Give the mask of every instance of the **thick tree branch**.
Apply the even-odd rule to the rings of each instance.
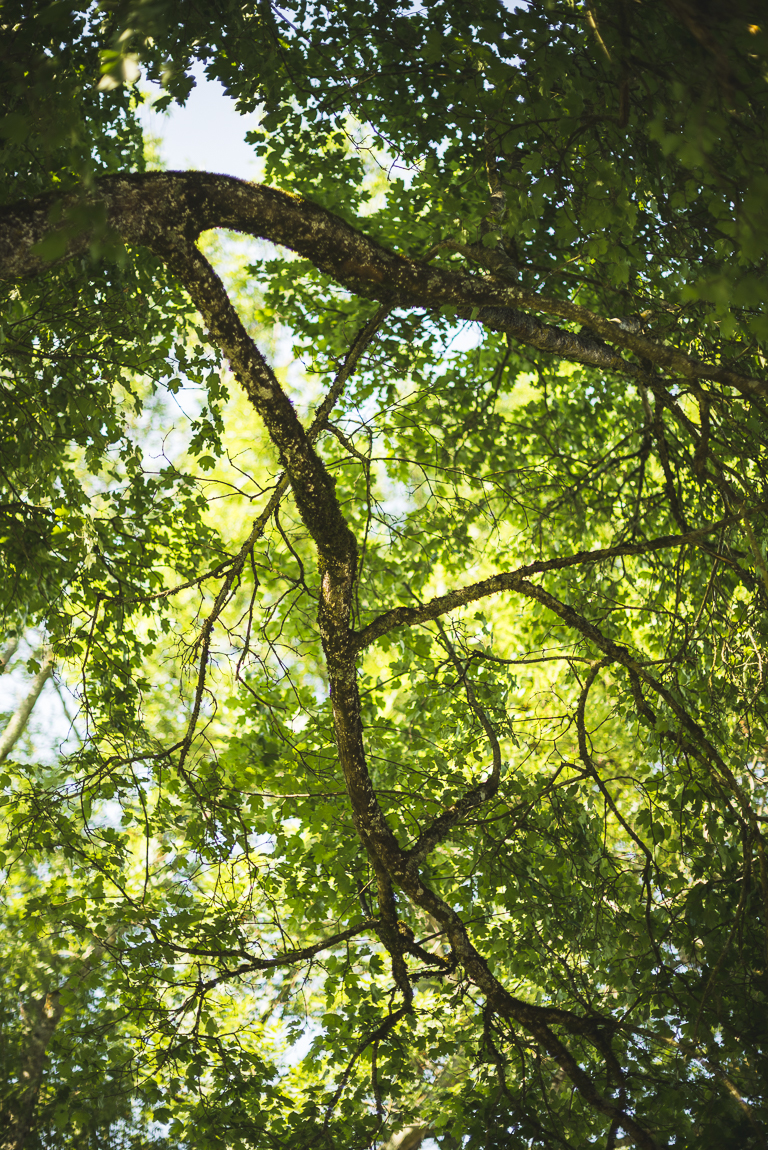
[[[321,579],[318,619],[328,669],[337,745],[357,829],[377,872],[382,922],[379,933],[390,951],[397,980],[406,997],[412,993],[401,954],[386,859],[393,865],[403,853],[380,807],[366,767],[354,649],[349,626],[352,597],[357,571],[357,544],[336,500],[334,483],[275,376],[244,327],[218,276],[186,234],[157,226],[155,217],[147,216],[141,241],[158,254],[181,280],[204,319],[213,342],[226,354],[234,373],[262,419],[284,465],[300,515],[317,548]],[[320,431],[346,377],[344,373],[319,411],[312,431]],[[363,342],[357,341],[349,361],[351,369],[372,331],[365,330]],[[196,236],[203,229],[199,215],[193,229]],[[376,326],[382,317],[381,311],[371,323]],[[241,191],[250,186],[233,181]]]
[[[321,583],[318,619],[329,676],[337,744],[358,832],[377,868],[382,916],[391,933],[396,928],[388,879],[382,865],[382,854],[392,862],[400,858],[401,850],[377,800],[366,768],[358,688],[349,625],[353,590],[357,572],[357,544],[336,500],[334,483],[275,376],[244,327],[218,276],[188,236],[170,231],[152,230],[150,219],[144,241],[179,276],[202,315],[214,342],[226,354],[234,373],[262,419],[286,469],[300,515],[318,550]],[[331,404],[320,406],[319,420],[325,421]],[[404,968],[398,981],[411,993]],[[205,667],[201,659],[198,699]],[[397,961],[398,949],[393,947],[393,961]]]
[[[416,607],[397,607],[385,612],[355,634],[355,644],[358,651],[363,649],[394,628],[402,626],[412,626],[433,620],[471,602],[507,590],[519,590],[523,580],[531,575],[610,560],[614,558],[645,554],[669,548],[698,543],[709,534],[740,521],[743,514],[739,513],[702,528],[679,535],[664,536],[640,544],[619,544],[614,547],[582,552],[528,564],[509,572],[502,572],[483,580],[434,598]]]
[[[443,927],[468,977],[484,992],[492,1009],[523,1024],[568,1075],[587,1102],[625,1128],[643,1150],[657,1150],[654,1138],[618,1103],[604,1096],[551,1028],[560,1027],[593,1043],[611,1067],[613,1059],[605,1035],[615,1024],[598,1017],[582,1018],[567,1011],[530,1005],[508,994],[476,951],[458,914],[423,883],[414,859],[401,849],[380,807],[367,770],[354,658],[361,648],[394,625],[436,617],[463,602],[509,587],[524,588],[527,573],[650,550],[655,544],[614,548],[524,568],[442,598],[437,610],[416,609],[416,614],[388,613],[384,627],[365,629],[363,642],[349,630],[350,607],[356,574],[357,546],[336,499],[332,481],[274,375],[245,330],[218,277],[194,245],[197,235],[210,227],[225,227],[270,239],[297,251],[352,291],[393,304],[432,308],[449,305],[511,333],[526,343],[576,361],[636,374],[637,368],[597,340],[547,327],[516,309],[519,304],[544,312],[550,303],[501,281],[419,264],[388,251],[323,209],[275,190],[199,173],[154,173],[148,176],[111,177],[100,180],[91,202],[105,205],[107,225],[129,243],[144,245],[159,256],[181,280],[264,423],[288,474],[300,515],[317,546],[321,575],[320,628],[329,676],[338,751],[358,832],[377,874],[381,919],[378,934],[392,955],[394,977],[404,997],[403,1012],[410,1008],[411,989],[402,955],[408,943],[398,935],[392,881]],[[0,212],[0,277],[39,273],[46,264],[32,248],[50,232],[49,212],[56,202],[51,197]],[[67,224],[67,208],[83,200],[64,200],[62,234],[71,255],[86,249],[90,235]],[[687,376],[721,379],[722,370],[705,365],[702,373],[683,356]],[[609,334],[620,344],[622,333],[612,327]],[[668,352],[648,341],[655,356]],[[667,539],[655,542],[656,548],[671,545]]]
[[[289,475],[284,471],[278,478],[268,503],[254,522],[252,530],[229,567],[211,610],[204,623],[195,645],[198,656],[198,675],[192,713],[180,750],[179,766],[182,766],[193,739],[203,698],[212,631],[235,582],[255,544],[278,507],[283,495],[289,486]],[[387,307],[381,307],[367,324],[358,332],[330,389],[318,407],[307,435],[309,446],[314,443],[326,425],[328,417],[365,349],[388,312]]]
[[[707,379],[733,387],[747,396],[768,394],[767,382],[738,374],[726,366],[704,363],[676,349],[627,330],[577,304],[542,296],[495,276],[480,276],[412,260],[390,251],[315,203],[271,188],[209,173],[174,172],[102,177],[91,195],[45,196],[0,210],[0,279],[36,274],[49,266],[36,246],[52,232],[60,238],[61,259],[87,251],[92,233],[82,228],[82,212],[70,223],[67,213],[85,203],[106,211],[106,225],[127,242],[147,245],[159,253],[174,235],[193,240],[203,231],[221,227],[261,237],[296,251],[353,293],[404,306],[432,308],[447,306],[496,330],[503,330],[521,342],[572,361],[637,376],[645,369],[623,358],[605,339],[664,370],[692,381]],[[555,316],[587,326],[598,338],[551,327],[519,308]],[[63,221],[52,228],[51,214]]]
[[[569,1034],[582,1036],[601,1053],[609,1067],[614,1065],[615,1057],[610,1049],[609,1035],[617,1024],[599,1016],[583,1018],[568,1011],[526,1003],[508,992],[492,973],[487,963],[472,944],[467,929],[456,911],[423,882],[412,864],[403,868],[396,877],[399,884],[410,899],[438,921],[444,929],[466,974],[485,996],[489,1007],[493,1012],[513,1020],[526,1029],[563,1070],[589,1104],[625,1129],[637,1145],[644,1150],[659,1150],[658,1144],[648,1130],[619,1104],[602,1094],[591,1077],[584,1071],[568,1048],[555,1034],[553,1027],[565,1029]]]

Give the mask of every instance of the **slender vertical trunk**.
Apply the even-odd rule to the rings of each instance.
[[[18,635],[10,640],[0,656],[0,675],[4,673],[7,669],[8,664],[18,648],[19,639]]]
[[[419,1150],[425,1139],[431,1136],[432,1131],[429,1127],[421,1125],[409,1125],[395,1132],[381,1148],[381,1150]]]
[[[32,1125],[45,1065],[47,1048],[61,1015],[60,993],[57,989],[22,1006],[22,1015],[27,1026],[27,1033],[18,1087],[13,1093],[5,1111],[2,1116],[0,1130],[0,1150],[22,1150]]]
[[[0,738],[0,763],[6,758],[23,732],[33,709],[46,682],[52,673],[54,660],[52,650],[45,654],[40,670],[33,680],[27,694],[8,723]]]

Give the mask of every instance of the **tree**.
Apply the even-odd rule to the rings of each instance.
[[[30,1038],[14,1040],[6,1145],[179,1144],[196,1148],[415,1145],[429,1133],[442,1147],[766,1146],[768,890],[765,850],[766,429],[767,37],[757,5],[664,3],[437,2],[383,9],[378,3],[110,4],[82,8],[29,0],[3,7],[3,203],[1,215],[4,621],[10,639],[25,625],[44,629],[60,675],[78,690],[83,747],[53,762],[5,761],[6,883],[46,950],[46,997],[76,986],[50,1028],[51,1069],[39,1073],[38,1112],[19,1133]],[[134,84],[141,70],[183,101],[197,61],[261,122],[251,139],[265,166],[262,185],[203,172],[146,171]],[[81,1118],[96,1034],[112,1036],[99,1070],[113,1100],[101,1126]],[[282,373],[271,364],[276,331],[289,332],[298,368]],[[212,228],[258,239],[241,257]],[[47,1124],[43,1084],[58,1100],[58,1135]],[[56,1074],[79,1084],[56,1094]]]

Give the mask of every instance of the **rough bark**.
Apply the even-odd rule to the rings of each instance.
[[[397,921],[396,889],[435,920],[449,939],[455,959],[485,998],[489,1008],[523,1026],[558,1065],[593,1108],[624,1129],[643,1150],[658,1150],[654,1136],[617,1101],[600,1091],[556,1030],[589,1042],[599,1054],[610,1079],[620,1087],[621,1073],[609,1042],[618,1025],[611,1019],[534,1005],[515,997],[499,982],[475,947],[460,916],[424,882],[418,865],[456,822],[455,812],[445,811],[413,852],[400,845],[381,808],[368,771],[355,662],[362,644],[350,625],[358,556],[357,544],[335,496],[334,483],[273,372],[245,330],[218,277],[193,243],[200,232],[212,227],[225,227],[273,240],[299,252],[352,291],[395,305],[431,308],[450,305],[529,344],[576,361],[635,374],[639,368],[599,340],[548,326],[518,310],[518,304],[586,323],[599,335],[609,334],[619,345],[688,377],[714,379],[757,392],[762,385],[625,332],[573,305],[543,299],[500,280],[420,264],[388,251],[324,209],[274,190],[228,178],[196,173],[171,173],[107,178],[99,181],[92,199],[105,207],[107,224],[127,242],[144,245],[161,257],[181,280],[266,427],[285,468],[302,519],[317,548],[320,577],[319,627],[329,675],[337,747],[356,827],[378,879],[380,917],[375,930],[391,954],[393,975],[404,1004],[387,1023],[393,1025],[409,1010],[412,991],[405,958],[409,951],[423,960],[424,954]],[[0,277],[32,275],[47,266],[33,248],[50,231],[49,214],[56,201],[49,197],[0,212]],[[393,626],[439,615],[469,599],[456,592],[432,615],[401,616],[396,608],[379,634]],[[499,775],[498,755],[494,755],[494,772],[477,793],[468,794],[461,812],[489,798]],[[529,588],[524,577],[531,569],[495,577],[499,585],[482,591]],[[65,234],[71,255],[86,250],[88,233]],[[611,557],[603,552],[578,557],[579,563]],[[636,553],[631,549],[614,549],[611,554]],[[64,232],[68,204],[75,201],[63,201]]]
[[[578,552],[572,555],[527,564],[509,572],[500,572],[486,579],[446,593],[416,607],[395,607],[383,613],[354,635],[356,649],[362,650],[394,628],[428,622],[469,603],[503,591],[519,590],[525,577],[565,568],[603,562],[623,556],[638,555],[693,544],[699,544],[710,534],[739,521],[740,515],[733,515],[700,529],[683,534],[659,537],[640,544],[620,544],[610,548]]]
[[[264,186],[208,173],[174,172],[102,177],[91,194],[49,195],[0,209],[0,278],[11,279],[38,273],[50,264],[36,247],[48,236],[60,238],[59,260],[87,252],[93,234],[67,214],[85,205],[92,206],[94,219],[128,243],[144,244],[158,251],[193,241],[202,231],[220,227],[269,240],[295,251],[354,293],[403,306],[434,309],[449,305],[460,315],[509,334],[518,341],[569,360],[641,377],[648,370],[639,362],[626,359],[617,349],[623,349],[663,370],[690,381],[708,380],[734,387],[747,396],[768,395],[767,382],[732,371],[728,365],[708,364],[571,302],[544,297],[494,275],[482,276],[416,261],[389,250],[338,217],[310,201]],[[543,323],[533,312],[548,314],[584,326],[594,333],[592,337]]]

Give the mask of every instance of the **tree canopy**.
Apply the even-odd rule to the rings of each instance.
[[[1,651],[26,654],[27,697],[0,734],[3,841],[0,1124],[3,1150],[300,1150],[311,1147],[569,1148],[768,1147],[768,883],[767,850],[768,430],[768,28],[763,5],[739,0],[483,0],[231,2],[6,0],[0,12],[0,159]],[[248,138],[263,166],[261,184],[203,171],[162,171],[142,132],[143,83],[161,84],[160,109],[187,99],[200,68],[259,122]],[[69,739],[24,744],[25,722],[50,676],[73,709]]]

